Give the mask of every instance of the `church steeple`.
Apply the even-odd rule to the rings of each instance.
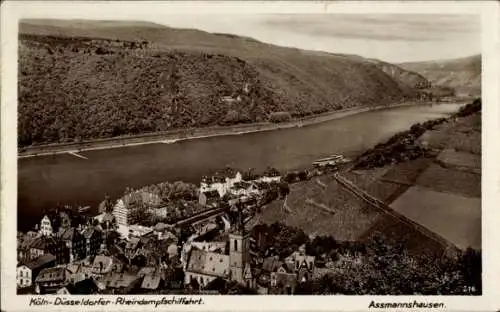
[[[236,203],[237,215],[233,229],[229,235],[229,251],[231,279],[243,284],[245,281],[245,269],[250,260],[250,246],[249,233],[245,229],[244,216],[242,210],[242,206],[240,202]]]

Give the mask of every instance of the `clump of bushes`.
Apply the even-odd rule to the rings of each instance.
[[[426,156],[427,150],[416,143],[417,139],[426,131],[432,129],[437,125],[444,123],[448,119],[444,118],[439,118],[441,119],[432,120],[419,124],[421,123],[414,124],[409,130],[402,132],[396,134],[386,141],[386,142],[378,144],[373,148],[368,150],[356,159],[355,164],[355,169],[368,169],[373,168],[415,159],[421,157]]]
[[[470,115],[481,111],[481,107],[482,105],[480,97],[479,99],[477,99],[472,103],[470,103],[460,109],[457,113],[452,116],[456,117],[465,117]]]
[[[292,117],[290,113],[288,112],[272,112],[269,116],[269,121],[275,123],[285,122],[290,121]]]

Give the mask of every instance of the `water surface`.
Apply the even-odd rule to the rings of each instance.
[[[232,136],[224,136],[182,141],[172,144],[159,143],[104,150],[80,152],[87,160],[67,154],[18,159],[18,230],[27,230],[42,217],[43,209],[65,204],[78,205],[91,205],[94,209],[106,194],[114,198],[122,195],[126,187],[138,187],[163,181],[182,180],[197,183],[201,176],[227,166],[244,169],[248,168],[265,169],[268,165],[280,169],[292,169],[310,165],[312,161],[328,155],[340,153],[348,156],[352,156],[386,139],[397,132],[407,130],[412,124],[446,116],[458,110],[460,104],[436,104],[408,107],[403,107],[367,112],[300,128],[285,129]]]

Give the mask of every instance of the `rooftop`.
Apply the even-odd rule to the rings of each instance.
[[[196,273],[221,277],[227,277],[229,273],[229,256],[212,252],[204,251],[196,249],[193,249],[190,255],[186,271]]]
[[[25,264],[29,269],[34,270],[42,267],[53,261],[56,261],[56,257],[53,255],[49,253],[42,255],[35,259]]]

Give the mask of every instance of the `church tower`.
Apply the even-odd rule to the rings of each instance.
[[[247,265],[250,261],[250,234],[245,231],[243,220],[243,216],[241,212],[241,207],[238,207],[238,220],[234,228],[229,235],[229,255],[230,267],[231,279],[243,284],[245,281],[245,269]]]

